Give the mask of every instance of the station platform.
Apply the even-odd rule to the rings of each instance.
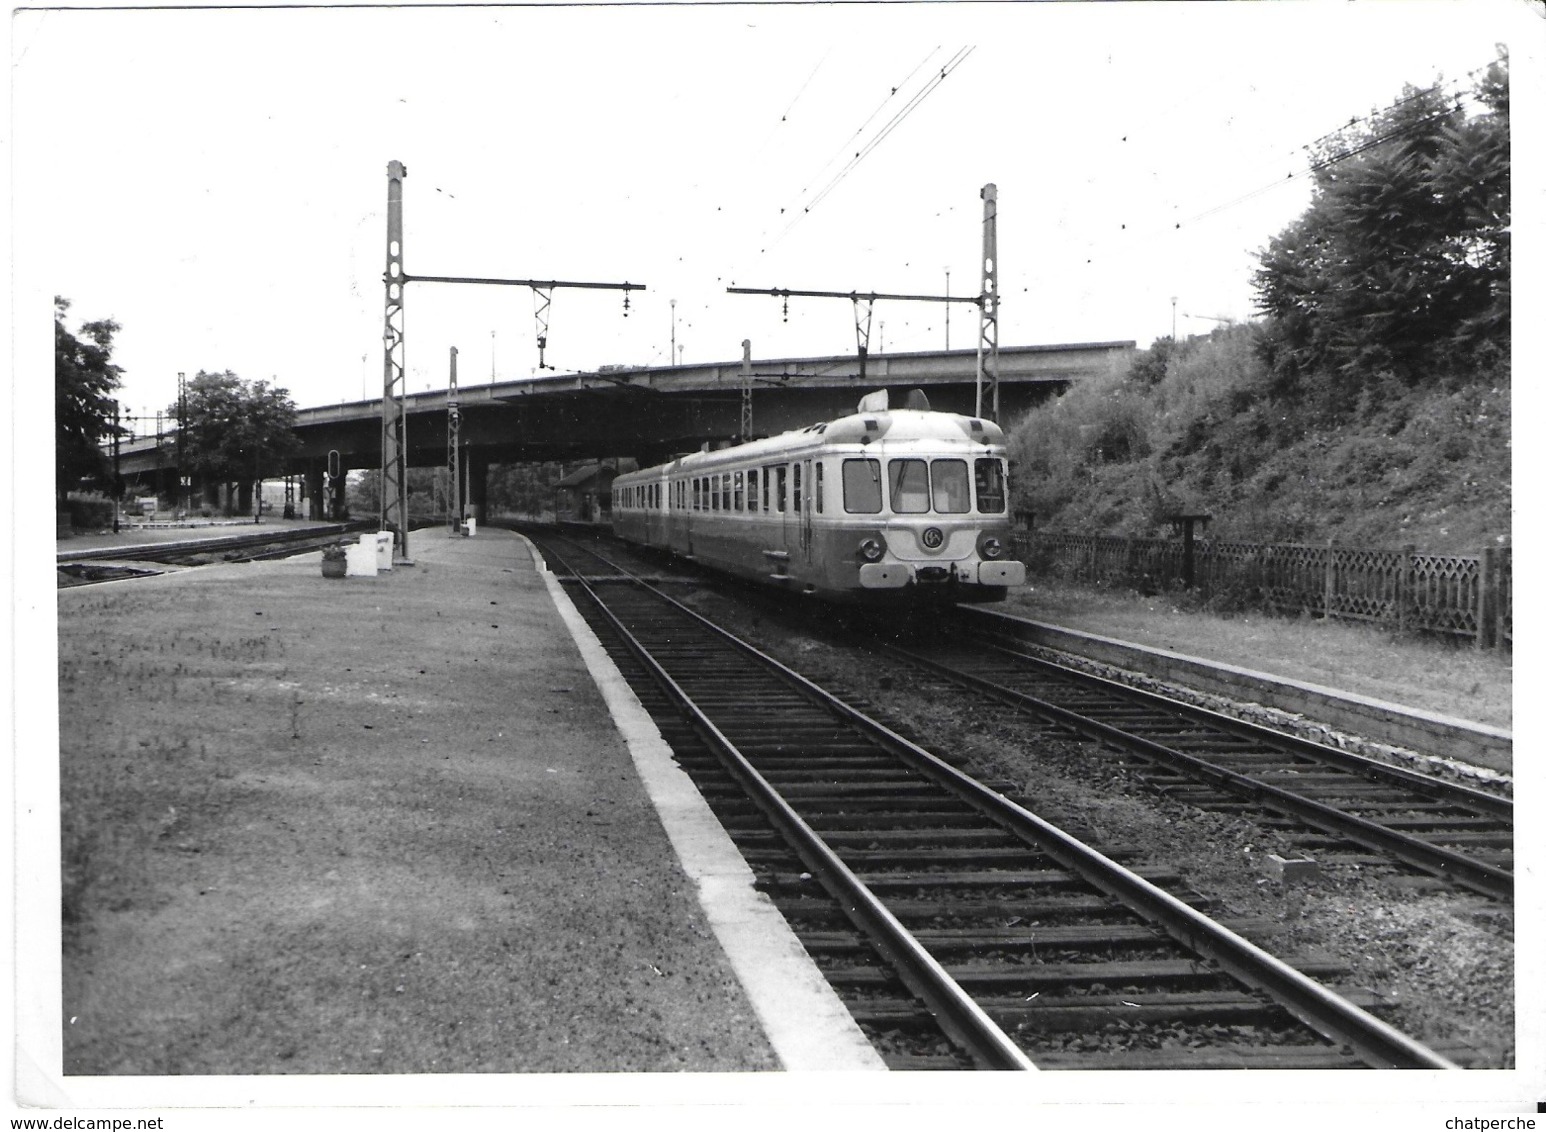
[[[59,591],[62,822],[95,843],[95,873],[63,879],[85,926],[65,929],[61,1079],[43,1085],[88,1104],[109,1078],[202,1075],[597,1073],[879,1069],[882,1065],[773,909],[568,598],[519,535],[488,529],[469,539],[430,529],[410,536],[412,563],[371,577],[323,578],[318,553]],[[145,863],[114,870],[112,856]]]

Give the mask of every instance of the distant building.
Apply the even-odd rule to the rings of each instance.
[[[554,486],[556,519],[560,522],[604,523],[610,520],[613,481],[619,472],[609,465],[590,464],[584,465],[560,479]]]

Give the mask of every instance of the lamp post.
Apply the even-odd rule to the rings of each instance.
[[[120,531],[120,515],[122,491],[121,464],[121,408],[118,401],[114,399],[113,404],[114,419],[113,444],[114,476],[113,481],[114,516],[113,521],[113,532],[117,535]]]
[[[671,313],[671,338],[670,363],[674,365],[677,361],[676,340],[676,301],[674,298],[669,301]]]
[[[1177,326],[1176,321],[1176,307],[1178,300],[1178,296],[1172,296],[1170,300],[1172,304],[1172,341],[1173,347],[1176,343]]]

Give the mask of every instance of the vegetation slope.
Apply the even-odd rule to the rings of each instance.
[[[1178,343],[1166,338],[1137,353],[1128,371],[1077,386],[1016,424],[1010,435],[1017,477],[1015,506],[1033,511],[1038,529],[1133,535],[1168,533],[1165,516],[1181,512],[1210,514],[1209,537],[1232,540],[1416,547],[1434,553],[1472,553],[1510,538],[1509,172],[1507,59],[1491,66],[1469,92],[1408,88],[1394,105],[1324,141],[1313,158],[1315,189],[1308,211],[1262,250],[1255,282],[1262,318]]]

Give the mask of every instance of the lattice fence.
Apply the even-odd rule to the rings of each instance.
[[[1192,586],[1206,598],[1224,597],[1241,607],[1258,608],[1282,615],[1310,615],[1368,622],[1471,639],[1480,648],[1512,648],[1512,549],[1489,549],[1476,556],[1422,555],[1413,548],[1382,550],[1349,547],[1195,541],[1188,580],[1183,540],[1025,532],[1017,536],[1017,550],[1030,569],[1077,581],[1158,590]]]

